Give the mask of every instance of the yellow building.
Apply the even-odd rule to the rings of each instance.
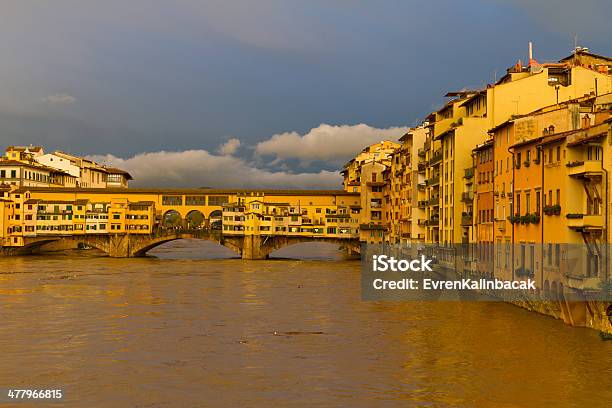
[[[384,192],[385,200],[385,219],[387,234],[386,241],[393,244],[407,244],[413,242],[424,242],[425,232],[423,223],[419,224],[419,220],[425,220],[425,213],[418,205],[419,195],[418,182],[424,183],[424,174],[418,172],[419,151],[422,151],[427,131],[424,125],[410,130],[400,138],[401,145],[392,155],[390,159],[390,166],[384,171],[383,176],[385,180]],[[423,190],[421,197],[425,196]]]
[[[268,201],[265,197],[253,196],[242,197],[238,202],[223,204],[223,233],[227,235],[269,235],[299,237],[356,238],[359,233],[359,218],[358,205],[356,201],[352,204],[342,204],[338,205],[329,200],[316,200],[319,202],[302,206],[301,202],[294,204],[287,202]]]
[[[52,235],[113,234],[152,234],[156,228],[194,229],[203,228],[216,228],[216,221],[227,234],[312,236],[323,235],[332,238],[356,238],[359,233],[360,199],[358,194],[335,190],[265,190],[257,191],[192,189],[188,190],[100,189],[71,189],[27,188],[12,190],[6,185],[2,190],[2,238],[5,246],[24,246],[24,238]]]
[[[132,176],[126,171],[111,167],[106,167],[87,159],[58,151],[46,154],[41,146],[8,146],[4,155],[0,160],[0,183],[4,182],[19,187],[42,187],[127,188]]]
[[[391,202],[390,191],[386,189],[387,183],[384,173],[391,168],[393,154],[402,146],[398,143],[389,141],[383,141],[367,147],[354,158],[345,165],[341,173],[344,178],[345,191],[358,192],[360,197],[359,222],[360,240],[367,243],[378,244],[389,241],[389,234],[387,216],[391,210]]]
[[[612,93],[596,97],[586,97],[547,107],[531,114],[515,118],[492,130],[495,147],[495,214],[496,270],[506,278],[530,277],[536,280],[538,287],[544,291],[560,292],[563,287],[585,287],[585,278],[594,278],[603,267],[601,249],[604,243],[612,241],[607,226],[606,198],[610,187],[604,177],[611,168],[608,158],[609,150],[610,112],[612,105]],[[578,248],[585,244],[591,255],[591,264],[583,256],[573,271],[563,270],[563,254],[570,247]],[[581,276],[585,272],[586,277],[571,279],[567,276]]]
[[[556,103],[574,99],[589,95],[609,93],[612,89],[612,77],[608,75],[611,59],[592,54],[578,49],[574,54],[558,62],[538,64],[532,57],[529,66],[525,67],[519,63],[509,69],[506,75],[494,84],[480,91],[463,91],[446,94],[452,99],[430,117],[433,124],[431,134],[426,143],[427,172],[428,220],[427,242],[447,246],[462,242],[465,232],[461,224],[463,213],[460,203],[465,189],[464,175],[465,169],[471,167],[471,150],[488,139],[488,130],[496,128],[517,115],[523,115]],[[496,147],[495,152],[501,154],[496,160],[510,160],[507,153]]]
[[[426,229],[425,240],[426,244],[438,245],[440,242],[440,234],[439,230],[440,220],[440,181],[442,154],[441,141],[435,138],[434,133],[436,118],[436,113],[433,113],[426,118],[428,125],[426,126],[427,132],[423,150],[425,169],[425,214],[426,219],[425,224]],[[423,189],[419,183],[418,188]]]

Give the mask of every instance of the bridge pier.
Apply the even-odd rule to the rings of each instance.
[[[259,235],[244,235],[241,247],[241,255],[242,259],[247,260],[259,260],[268,259],[268,254],[263,248],[262,241],[262,237]]]

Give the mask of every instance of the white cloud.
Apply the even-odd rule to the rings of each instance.
[[[230,138],[228,141],[221,145],[218,149],[219,154],[223,155],[224,156],[230,156],[235,154],[238,149],[241,145],[241,141],[239,139],[235,138]]]
[[[276,160],[298,159],[304,165],[318,160],[339,166],[354,156],[366,146],[384,140],[398,140],[406,131],[408,127],[393,127],[385,129],[379,129],[364,124],[352,125],[334,125],[322,124],[303,135],[294,131],[274,135],[269,139],[257,144],[255,150],[256,154],[262,156],[275,156]]]
[[[49,95],[40,99],[42,100],[40,101],[52,104],[70,104],[75,103],[77,99],[73,96],[68,94],[62,93],[59,93],[55,94]]]
[[[132,174],[134,181],[131,185],[135,187],[189,187],[238,188],[341,188],[341,177],[338,172],[322,171],[315,173],[294,173],[286,171],[271,171],[258,168],[243,160],[232,156],[220,156],[212,154],[205,150],[186,150],[188,151],[171,152],[161,151],[157,152],[141,153],[129,158],[121,158],[111,155],[90,156],[95,161],[124,169]]]

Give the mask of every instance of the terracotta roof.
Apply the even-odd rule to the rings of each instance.
[[[485,95],[486,95],[487,90],[479,90],[481,91],[477,91],[476,93],[469,97],[463,102],[459,105],[461,107],[466,105],[473,101],[480,96]]]
[[[516,118],[512,118],[488,130],[488,133],[493,133],[513,123]]]
[[[43,150],[44,149],[40,146],[8,146],[7,148],[7,152],[8,150],[19,151],[23,151],[27,150],[33,152],[38,152]]]
[[[50,167],[37,163],[28,163],[15,160],[0,160],[0,166],[6,166],[4,167],[13,166],[19,166],[42,170],[47,171],[51,173],[57,173],[65,175],[71,175],[65,171]]]
[[[125,176],[128,180],[132,180],[134,178],[126,171],[118,168],[112,167],[108,167],[104,166],[104,169],[110,174],[121,174]]]
[[[589,52],[590,51],[584,51],[580,50],[575,53],[573,53],[566,57],[558,61],[561,61],[559,62],[566,61],[573,59],[576,55],[585,55],[597,58],[600,58],[605,59],[611,62],[612,62],[612,57],[609,57]]]

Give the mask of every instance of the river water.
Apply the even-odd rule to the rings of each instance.
[[[210,242],[178,241],[151,251],[151,257],[138,259],[110,259],[89,251],[39,256],[0,259],[0,388],[63,388],[67,398],[53,406],[86,407],[330,406],[531,407],[603,407],[612,404],[612,341],[602,341],[594,330],[567,327],[562,322],[503,303],[385,303],[361,301],[359,261],[343,260],[334,247],[314,244],[288,248],[274,254],[282,258],[265,261],[243,261]],[[19,403],[18,407],[47,405]]]

